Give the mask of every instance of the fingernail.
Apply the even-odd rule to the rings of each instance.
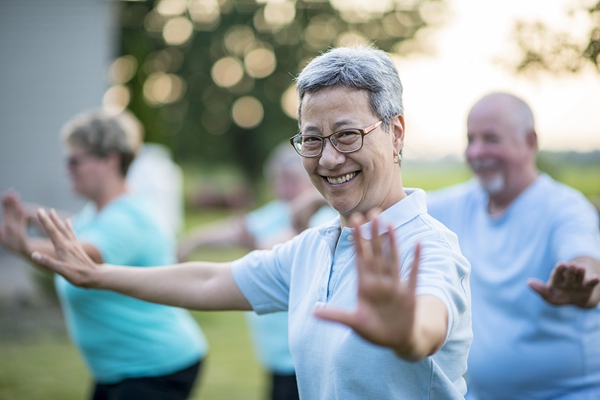
[[[35,261],[40,261],[42,257],[40,253],[36,252],[33,252],[31,256],[31,258]]]

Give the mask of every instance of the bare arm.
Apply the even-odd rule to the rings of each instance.
[[[144,268],[115,266],[106,264],[100,265],[92,261],[76,238],[69,221],[63,221],[52,210],[49,215],[43,210],[39,210],[38,216],[54,247],[57,258],[35,252],[32,257],[36,263],[61,275],[76,286],[111,290],[143,300],[180,307],[204,310],[251,310],[250,305],[237,286],[232,276],[230,264],[204,263],[193,262],[162,267]]]
[[[448,312],[442,301],[432,295],[416,296],[415,291],[420,259],[420,245],[417,246],[413,263],[408,282],[401,282],[399,278],[400,268],[393,229],[389,228],[388,232],[390,243],[391,255],[383,254],[381,240],[378,235],[378,221],[374,218],[372,226],[373,232],[372,241],[364,241],[358,231],[359,223],[355,220],[352,225],[356,231],[355,240],[359,286],[358,291],[358,302],[356,310],[349,313],[339,310],[324,308],[315,311],[315,316],[344,324],[355,330],[360,336],[373,343],[393,349],[398,356],[409,361],[418,361],[436,352],[443,344],[446,336],[448,321]]]
[[[600,301],[600,265],[599,261],[590,257],[578,257],[567,263],[562,262],[557,264],[554,268],[547,283],[531,278],[528,283],[530,287],[549,303],[555,305],[575,305],[582,308],[595,308]]]

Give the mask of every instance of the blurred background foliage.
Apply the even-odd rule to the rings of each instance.
[[[248,182],[257,183],[262,175],[262,165],[269,152],[279,143],[297,133],[296,106],[293,79],[309,60],[331,47],[357,44],[372,44],[398,57],[423,50],[428,30],[443,23],[447,3],[442,0],[389,0],[370,2],[350,0],[148,0],[120,3],[119,55],[109,66],[107,75],[111,85],[104,97],[104,107],[130,108],[142,121],[146,129],[146,140],[168,145],[178,163],[202,167],[205,172],[224,166],[233,166]]]
[[[532,73],[547,72],[555,74],[566,73],[577,73],[590,66],[594,67],[600,73],[600,0],[581,0],[574,3],[568,12],[575,25],[579,18],[591,22],[591,28],[586,36],[580,37],[574,34],[572,30],[561,30],[538,21],[516,21],[512,30],[514,39],[520,50],[519,59],[513,67],[518,73]]]

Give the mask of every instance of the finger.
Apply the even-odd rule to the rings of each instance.
[[[396,246],[396,242],[394,230],[392,226],[388,224],[388,230],[390,250],[390,255],[391,263],[390,270],[392,277],[400,277],[401,267],[399,259],[398,250]]]
[[[554,269],[551,276],[550,283],[551,285],[556,286],[561,286],[564,284],[565,280],[565,272],[567,267],[566,264],[562,263],[558,263]]]
[[[354,244],[356,255],[357,271],[359,278],[364,274],[366,261],[365,258],[365,250],[362,236],[360,233],[360,226],[357,219],[351,217],[351,225],[353,229],[354,235]]]
[[[50,217],[57,229],[60,233],[62,237],[68,237],[68,230],[66,226],[66,224],[58,215],[54,209],[51,209],[49,215]]]
[[[543,281],[534,278],[530,278],[527,283],[529,287],[545,299],[547,299],[549,294],[549,291],[546,285]]]
[[[373,208],[367,212],[366,217],[367,221],[370,221],[378,217],[381,213],[381,209],[379,208]]]
[[[414,293],[416,286],[417,280],[421,254],[421,244],[417,243],[415,247],[414,257],[413,262],[411,268],[409,280],[409,287]]]
[[[47,255],[40,253],[36,251],[32,253],[31,257],[34,262],[39,265],[47,268],[52,271],[60,274],[62,270],[62,263],[55,259]]]
[[[379,223],[377,217],[371,221],[371,245],[373,257],[372,268],[375,271],[379,271],[383,270],[382,255],[382,251],[381,238],[379,235]]]
[[[577,281],[577,269],[572,267],[573,266],[566,266],[564,272],[564,285],[568,287],[571,287],[576,285]]]
[[[71,240],[78,240],[74,229],[73,227],[71,218],[67,218],[65,221],[68,238]]]
[[[343,311],[331,308],[322,308],[314,310],[313,315],[318,318],[321,319],[339,323],[346,325],[352,328],[356,326],[354,315]]]
[[[577,266],[570,266],[573,271],[573,276],[574,282],[576,286],[582,286],[584,281],[585,275],[585,269]]]
[[[593,278],[584,284],[584,286],[586,289],[591,291],[592,290],[600,283],[600,279],[598,278]]]
[[[37,214],[40,222],[45,231],[49,238],[55,247],[59,239],[60,234],[56,227],[54,222],[43,208],[39,208]]]

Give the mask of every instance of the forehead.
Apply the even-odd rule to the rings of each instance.
[[[488,104],[480,104],[478,107],[474,107],[468,116],[467,123],[468,135],[475,135],[482,134],[502,136],[510,136],[514,134],[517,128],[514,115],[509,108],[498,105]]]
[[[88,153],[88,149],[84,146],[80,144],[68,144],[66,147],[66,151],[71,155],[77,155],[81,154]]]
[[[351,125],[358,126],[370,121],[373,117],[370,106],[370,100],[368,92],[363,90],[354,90],[343,87],[333,87],[320,90],[316,92],[307,94],[304,97],[301,109],[301,126],[302,130],[319,130],[326,127],[330,129],[336,129]]]

